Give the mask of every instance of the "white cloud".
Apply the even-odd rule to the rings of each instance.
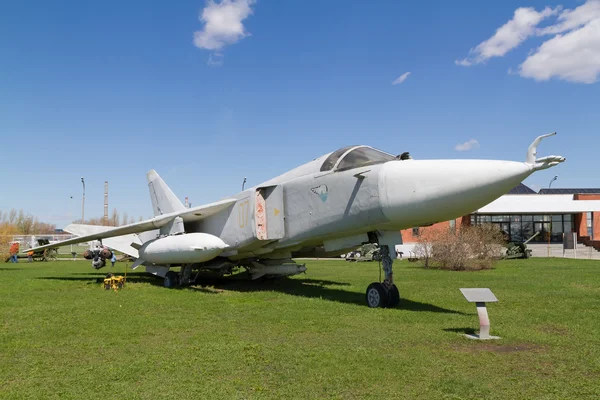
[[[484,62],[493,57],[501,57],[511,50],[515,48],[530,36],[534,34],[536,26],[544,19],[558,12],[558,8],[554,9],[547,7],[539,13],[534,8],[519,8],[515,10],[513,18],[498,29],[494,35],[471,50],[469,57],[462,60],[456,60],[455,64],[463,66],[467,66]]]
[[[455,148],[456,151],[468,151],[479,148],[480,146],[479,142],[475,139],[471,139],[466,142],[459,144],[456,145]]]
[[[597,82],[600,76],[600,0],[589,0],[575,9],[564,9],[560,6],[554,9],[546,8],[540,13],[531,8],[520,8],[516,10],[513,19],[498,29],[495,35],[471,50],[469,57],[454,62],[458,65],[467,66],[483,62],[493,57],[501,57],[531,36],[553,36],[547,39],[536,49],[531,50],[523,63],[519,65],[518,72],[521,77],[530,78],[541,81],[557,78],[571,82],[591,84]],[[538,29],[537,24],[553,15],[558,15],[554,23]],[[509,74],[514,70],[510,67]]]
[[[199,48],[216,51],[213,57],[209,57],[208,65],[215,66],[223,65],[223,55],[217,51],[228,45],[233,44],[249,35],[242,22],[253,13],[251,6],[255,4],[255,0],[224,0],[217,2],[214,0],[208,0],[200,16],[200,20],[204,25],[203,30],[194,32],[194,44]],[[218,58],[217,62],[214,58]]]
[[[591,84],[597,82],[600,75],[600,0],[589,0],[584,4],[572,10],[564,10],[557,19],[559,23],[538,30],[539,35],[553,34],[560,33],[545,42],[519,66],[519,74],[523,77],[530,78],[540,81],[545,81],[554,77],[571,82]]]
[[[465,59],[459,60],[455,60],[455,64],[457,65],[464,66],[471,66],[473,63],[466,58]]]
[[[563,35],[557,35],[545,42],[519,66],[519,74],[523,77],[532,78],[538,81],[546,81],[553,77],[571,82],[591,84],[597,82],[600,74],[600,17],[577,29]]]
[[[214,52],[210,54],[209,55],[209,59],[208,57],[207,65],[213,67],[218,67],[223,65],[224,61],[224,55],[220,52]]]
[[[538,28],[537,35],[556,34],[578,28],[596,19],[600,18],[600,0],[590,0],[573,10],[567,9],[561,12],[557,19],[559,22],[558,24],[549,26],[545,28],[539,29]]]
[[[392,85],[395,85],[403,83],[408,77],[411,73],[412,72],[406,72],[400,76],[395,80],[392,83]]]

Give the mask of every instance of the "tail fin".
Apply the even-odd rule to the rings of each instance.
[[[148,184],[155,217],[156,216],[173,212],[185,210],[185,206],[181,202],[175,195],[162,179],[155,170],[150,170],[147,174]]]

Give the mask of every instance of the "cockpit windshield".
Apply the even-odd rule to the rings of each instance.
[[[324,162],[321,167],[320,171],[328,171],[334,168],[339,159],[343,156],[336,169],[337,171],[350,169],[368,165],[378,164],[393,160],[396,158],[394,156],[372,148],[363,146],[350,146],[338,150],[332,153]]]
[[[348,146],[337,150],[330,154],[327,158],[323,163],[320,169],[321,172],[330,171],[335,165],[341,156],[347,152],[349,150],[358,146],[354,145],[352,146]]]

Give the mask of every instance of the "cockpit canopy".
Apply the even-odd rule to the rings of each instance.
[[[355,145],[342,148],[333,152],[327,157],[321,166],[320,171],[324,172],[332,170],[339,171],[351,169],[369,165],[379,164],[396,159],[393,155],[381,151],[367,146],[357,146]]]

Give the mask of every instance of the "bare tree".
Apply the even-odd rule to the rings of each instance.
[[[26,235],[34,233],[33,229],[34,227],[34,223],[36,222],[33,216],[29,215],[19,215],[17,226],[17,228],[21,234],[26,234]]]
[[[111,214],[110,220],[109,221],[109,225],[114,226],[118,226],[119,220],[119,214],[116,208],[114,208]]]
[[[451,270],[470,270],[489,269],[500,256],[505,241],[502,232],[496,227],[490,224],[463,227],[457,232],[449,230],[437,230],[421,236],[415,250],[417,254],[424,262],[426,268],[434,267]],[[425,233],[428,228],[424,228]]]
[[[17,214],[17,210],[13,208],[14,209],[11,209],[9,213],[8,220],[9,224],[13,224],[16,222]]]

